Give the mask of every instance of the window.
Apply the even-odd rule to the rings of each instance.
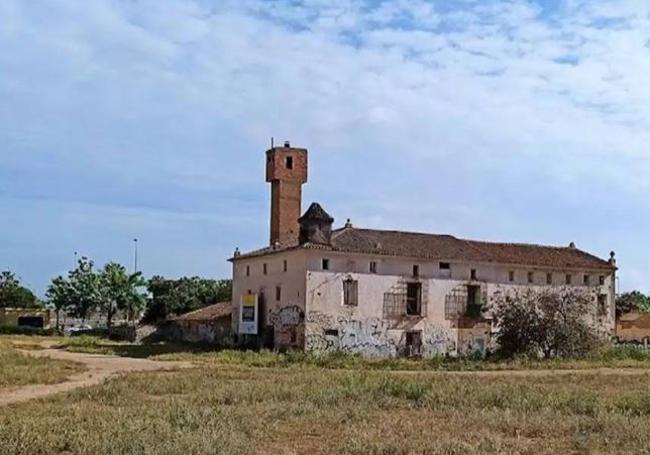
[[[604,275],[600,275],[599,278],[599,285],[601,285],[601,286],[605,284],[605,277]]]
[[[280,301],[281,299],[281,286],[276,286],[276,301]]]
[[[293,169],[293,157],[291,156],[287,156],[286,158],[285,165],[286,163],[286,168],[290,170]]]
[[[266,275],[267,275],[268,267],[267,268],[267,263],[263,263],[263,274]]]
[[[471,269],[470,272],[470,279],[472,280],[476,280],[477,278],[477,274],[476,269]]]
[[[288,264],[287,260],[283,260],[283,271],[286,272],[287,272],[288,268]]]
[[[248,264],[246,267],[246,275],[247,277],[250,276],[250,267]]]
[[[421,283],[407,283],[406,315],[417,316],[421,315]]]
[[[343,301],[344,305],[349,306],[358,306],[358,281],[351,279],[347,279],[343,281]]]
[[[324,336],[329,336],[338,337],[339,333],[337,329],[325,329],[324,334],[326,335]]]
[[[419,269],[419,265],[413,265],[412,275],[415,277],[419,277],[420,273]]]
[[[546,276],[546,283],[550,285],[551,284],[553,283],[553,277],[552,273],[547,273]]]
[[[589,280],[589,275],[585,274],[583,277],[583,284],[585,285],[589,285],[590,279]]]
[[[565,282],[568,286],[569,285],[572,283],[572,275],[570,274],[566,274],[565,277]]]
[[[480,286],[474,285],[468,285],[467,288],[466,314],[471,317],[476,317],[480,316],[481,312],[481,299]]]
[[[373,261],[372,260],[369,264],[369,272],[373,274],[376,274],[377,272],[377,262]]]
[[[450,263],[446,262],[440,262],[439,265],[439,269],[442,270],[450,270]]]
[[[530,285],[531,284],[534,282],[534,272],[528,272],[527,275],[527,281]]]
[[[508,278],[510,282],[514,282],[515,280],[515,272],[513,271],[509,271],[508,276]]]
[[[322,261],[322,270],[329,270],[330,266],[330,262],[329,259],[323,258]]]
[[[607,313],[607,294],[599,294],[597,298],[598,306],[598,315],[601,316],[605,316]]]

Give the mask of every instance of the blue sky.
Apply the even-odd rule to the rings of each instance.
[[[616,250],[622,288],[650,291],[647,233],[650,229],[650,83],[650,3],[644,0],[459,1],[267,0],[47,0],[2,0],[0,10],[0,268],[10,267],[40,294],[53,276],[67,272],[75,250],[101,264],[112,259],[131,265],[133,237],[140,238],[140,263],[145,275],[229,277],[227,258],[238,245],[243,251],[265,245],[268,238],[268,189],[264,179],[264,153],[272,136],[310,149],[310,177],[303,204],[317,199],[341,224],[348,218],[357,226],[426,231],[479,239],[578,246],[603,257]]]

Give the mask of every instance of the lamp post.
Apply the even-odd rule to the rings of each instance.
[[[134,245],[134,273],[137,273],[138,271],[138,239],[136,238],[133,239]]]

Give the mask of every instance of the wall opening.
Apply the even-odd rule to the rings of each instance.
[[[422,287],[421,283],[407,283],[406,313],[409,316],[420,316],[422,312]]]

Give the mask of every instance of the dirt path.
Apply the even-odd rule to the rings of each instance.
[[[157,361],[146,359],[131,358],[107,355],[101,355],[77,353],[48,348],[41,350],[18,350],[26,355],[74,361],[85,365],[86,371],[70,376],[65,382],[47,385],[29,385],[4,389],[0,389],[0,406],[46,397],[51,395],[98,384],[109,378],[122,373],[135,372],[173,370],[180,368],[189,368],[193,366],[191,362],[165,361]]]

